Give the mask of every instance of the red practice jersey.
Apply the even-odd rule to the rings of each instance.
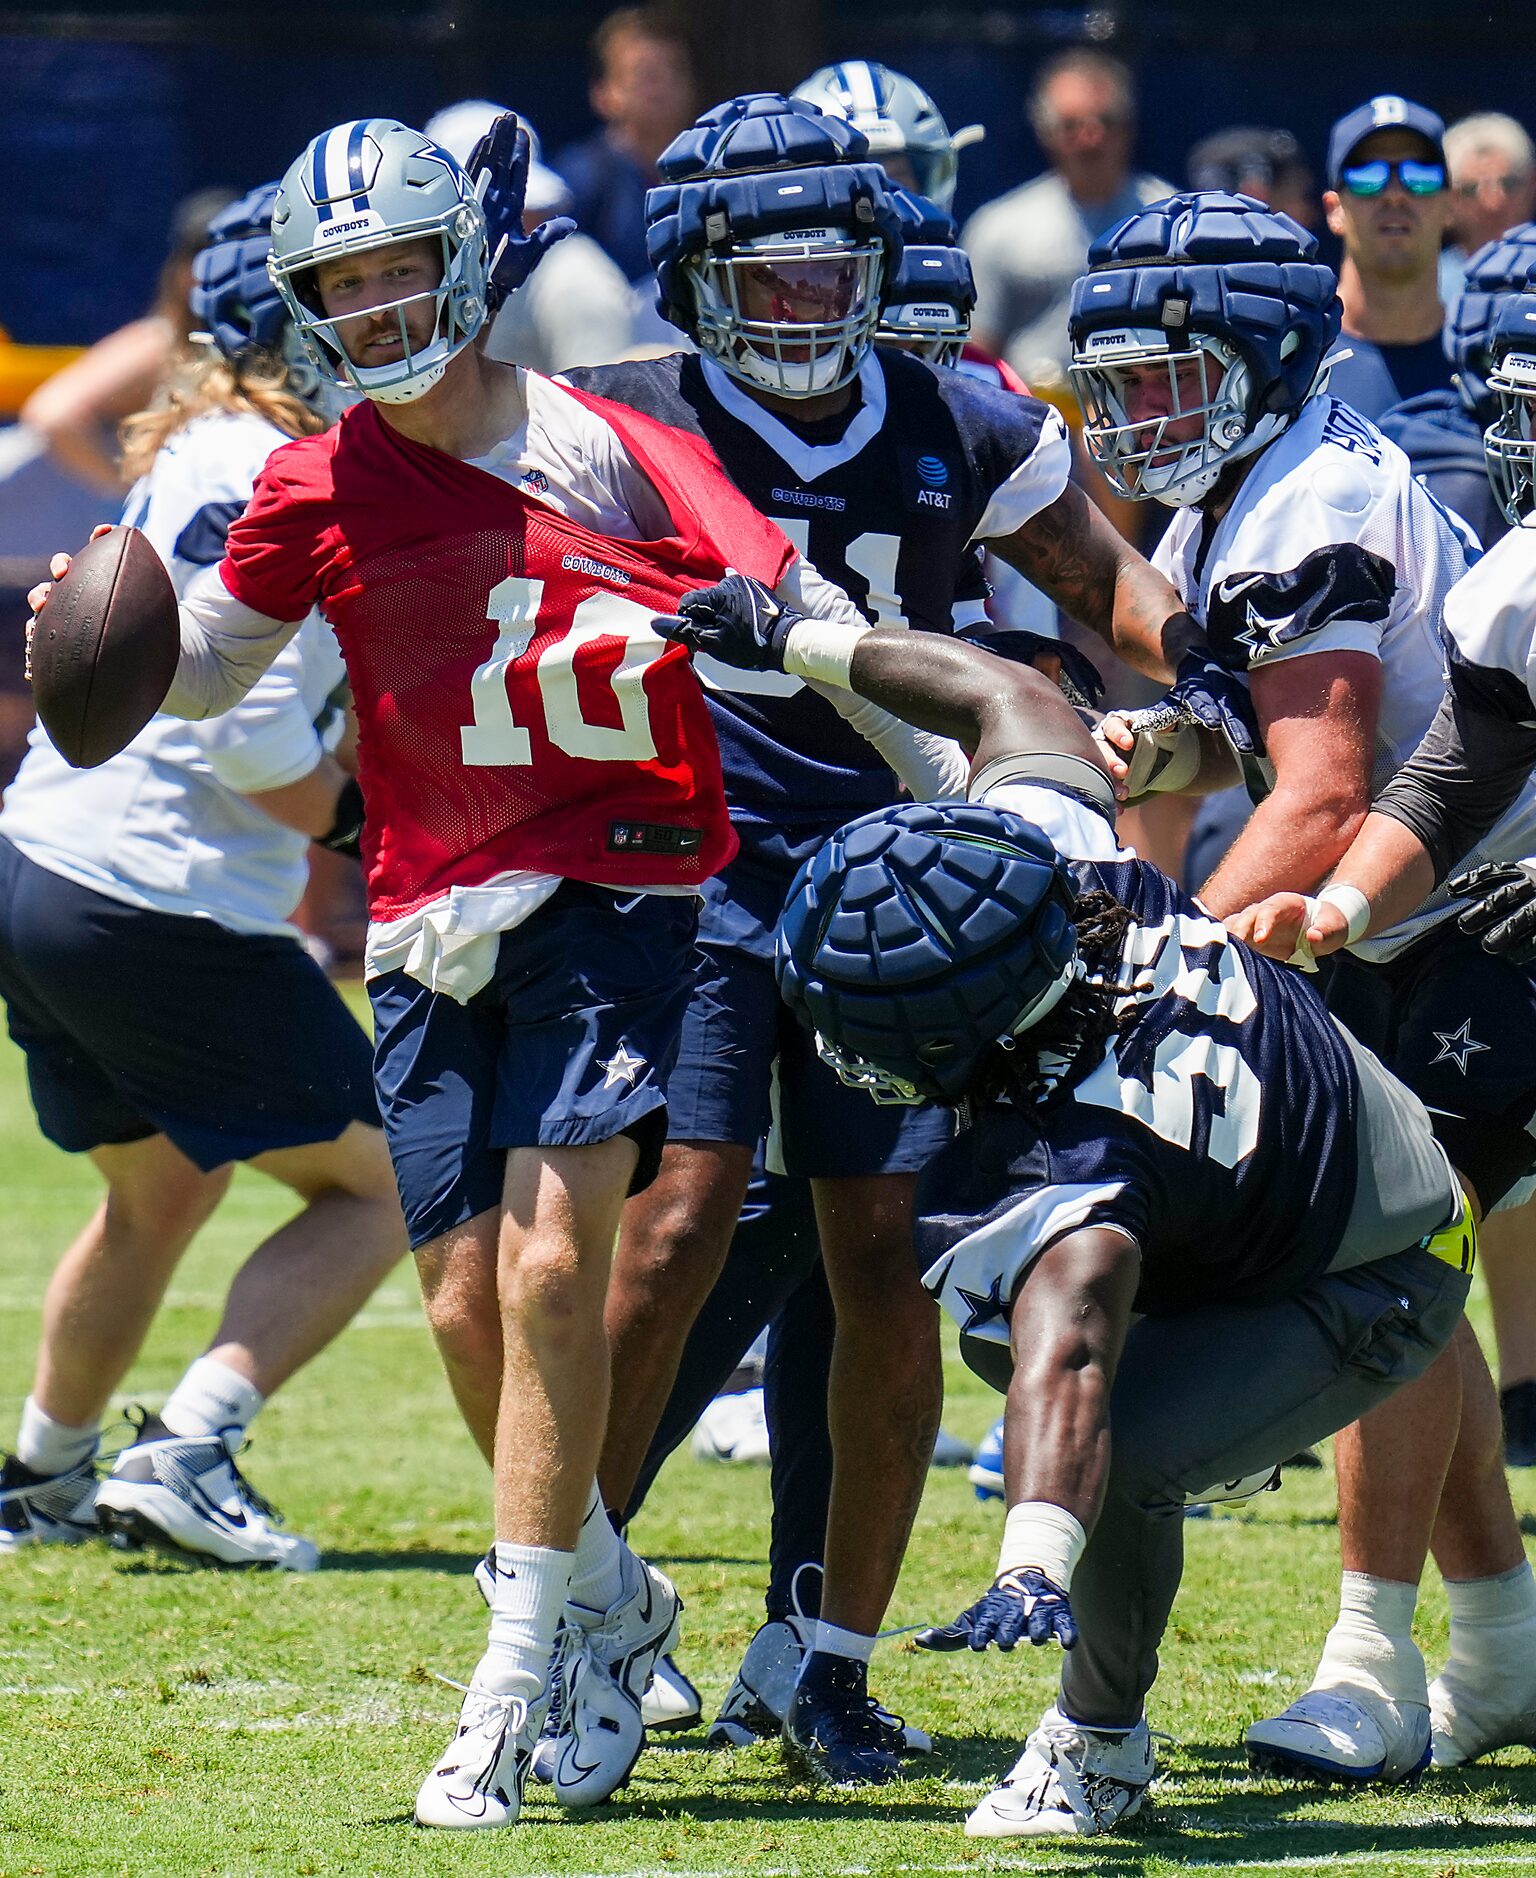
[[[968,339],[964,344],[955,369],[964,374],[976,377],[1019,395],[1030,395],[1026,384],[1006,361],[985,351]]]
[[[789,540],[736,490],[705,445],[624,407],[568,390],[613,429],[665,502],[675,531],[662,541],[628,542],[592,533],[493,473],[402,437],[367,402],[350,409],[333,430],[279,448],[259,476],[250,506],[230,530],[221,575],[233,598],[272,619],[296,620],[317,604],[338,635],[359,718],[359,777],[368,808],[363,852],[374,920],[406,916],[448,892],[520,869],[621,886],[690,886],[715,872],[735,853],[711,717],[686,653],[653,633],[652,615],[674,612],[684,592],[719,580],[728,565],[774,587],[796,557]]]

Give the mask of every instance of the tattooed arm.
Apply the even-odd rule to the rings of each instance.
[[[1120,537],[1079,488],[1069,483],[1061,495],[1011,535],[991,538],[985,544],[1047,594],[1067,614],[1102,637],[1126,661],[1153,678],[1169,681],[1190,646],[1202,644],[1202,636],[1169,582]]]

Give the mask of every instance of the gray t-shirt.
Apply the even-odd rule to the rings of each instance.
[[[982,206],[967,222],[960,240],[971,258],[978,294],[973,323],[978,330],[1001,339],[1006,360],[1033,387],[1065,382],[1068,360],[1067,319],[1072,283],[1085,269],[1090,242],[1145,205],[1173,194],[1171,185],[1152,175],[1133,175],[1113,201],[1099,205],[1080,204],[1053,170]]]

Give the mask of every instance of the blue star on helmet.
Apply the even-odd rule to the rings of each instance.
[[[1004,1320],[1008,1314],[1009,1302],[1002,1294],[1002,1277],[994,1277],[989,1292],[984,1295],[974,1293],[961,1286],[956,1287],[957,1296],[963,1300],[970,1315],[961,1327],[961,1334],[971,1334],[990,1322]]]
[[[1436,1041],[1440,1046],[1438,1054],[1432,1059],[1432,1065],[1444,1061],[1452,1061],[1463,1075],[1467,1074],[1469,1057],[1475,1053],[1488,1051],[1491,1047],[1470,1038],[1470,1019],[1466,1019],[1456,1031],[1449,1033],[1433,1033]]]

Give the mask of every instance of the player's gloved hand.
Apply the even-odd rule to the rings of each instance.
[[[653,623],[657,632],[697,653],[706,653],[737,669],[784,671],[784,646],[791,629],[806,617],[779,602],[768,588],[735,570],[728,570],[725,578],[714,586],[686,594],[680,603],[678,617],[659,616]]]
[[[365,807],[361,787],[356,778],[348,776],[339,792],[332,827],[324,834],[316,838],[318,845],[330,851],[356,859],[360,858],[365,816]]]
[[[951,1624],[920,1631],[914,1640],[919,1648],[951,1652],[965,1647],[980,1652],[991,1642],[1007,1653],[1024,1639],[1039,1647],[1054,1640],[1070,1651],[1079,1639],[1067,1592],[1040,1571],[1032,1568],[1018,1568],[1002,1573],[981,1599],[960,1614]]]
[[[1456,923],[1463,933],[1481,936],[1482,950],[1518,965],[1536,963],[1536,858],[1518,862],[1485,864],[1453,876],[1446,885],[1456,896],[1475,895],[1474,903],[1461,912]]]
[[[572,217],[554,217],[540,224],[531,234],[524,234],[523,214],[531,156],[529,133],[512,111],[499,114],[471,151],[464,170],[486,214],[489,262],[487,297],[492,311],[525,282],[550,248],[577,227]]]
[[[1097,706],[1104,693],[1104,681],[1090,658],[1076,647],[1064,641],[1021,628],[989,625],[959,632],[958,637],[996,655],[1040,670],[1062,690],[1070,703],[1083,709]]]
[[[1240,676],[1227,670],[1206,649],[1202,647],[1189,650],[1177,665],[1174,684],[1154,712],[1162,707],[1175,707],[1181,720],[1222,735],[1239,759],[1261,757],[1265,750],[1247,686]]]

